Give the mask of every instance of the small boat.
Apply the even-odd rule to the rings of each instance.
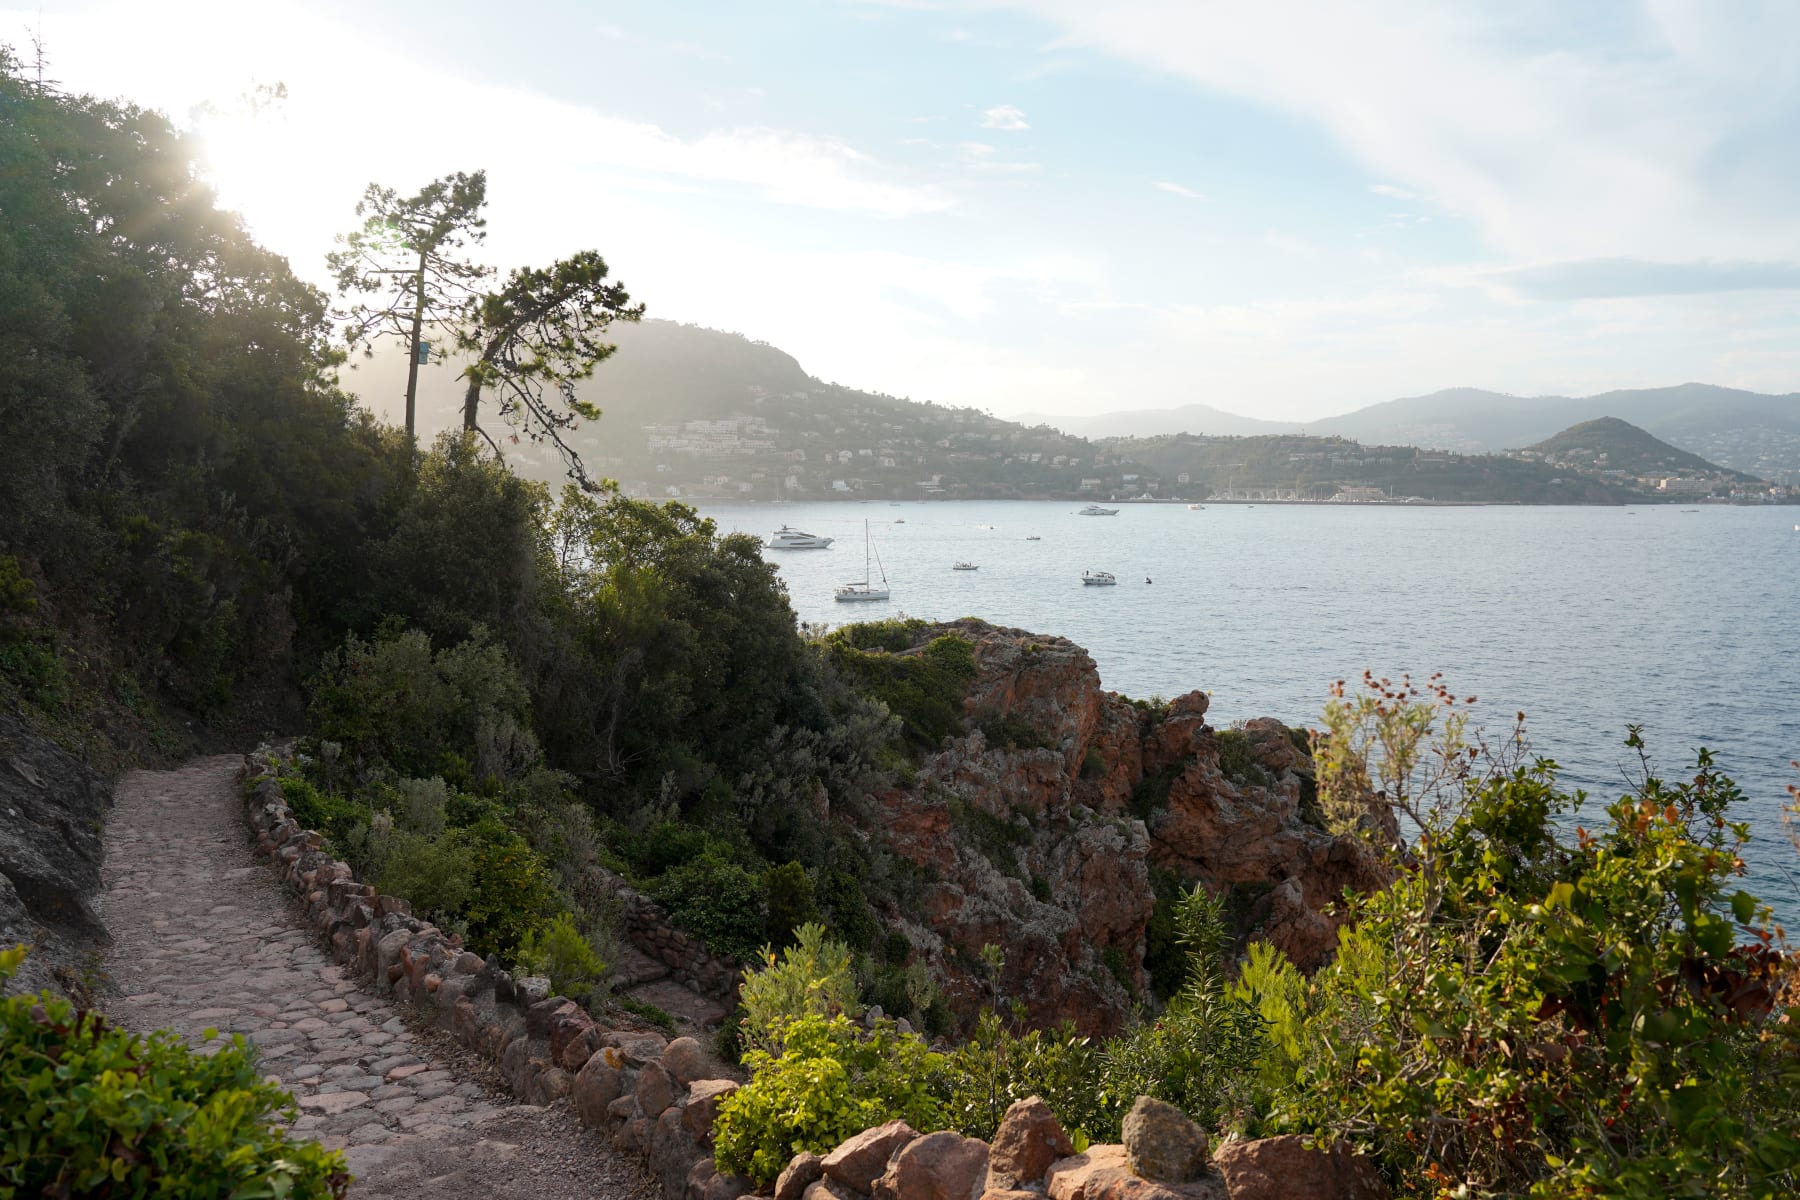
[[[865,573],[863,579],[842,584],[834,589],[834,600],[841,602],[886,601],[891,597],[884,571],[877,555],[874,562],[881,573],[881,586],[876,586],[870,582],[868,567],[872,548],[867,521],[865,521]]]
[[[1082,575],[1082,583],[1087,586],[1111,586],[1116,585],[1116,577],[1111,573],[1103,571],[1094,572],[1084,571]]]
[[[979,569],[977,564],[965,561],[959,561],[954,564],[952,569],[958,571],[974,571]]]
[[[1090,516],[1108,516],[1117,515],[1119,508],[1105,508],[1097,504],[1091,504],[1078,511],[1077,515]]]
[[[828,548],[835,539],[816,535],[784,525],[773,534],[765,545],[772,549],[787,549]]]
[[[1191,503],[1187,505],[1189,511],[1204,510],[1204,505],[1196,503]]]
[[[1037,535],[1028,535],[1025,540],[1030,541],[1042,541],[1041,537]]]
[[[901,524],[906,523],[904,518],[897,518],[892,522],[896,524]]]

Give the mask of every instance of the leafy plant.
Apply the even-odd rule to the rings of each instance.
[[[991,1009],[980,1015],[969,1038],[948,1054],[945,1065],[947,1119],[966,1136],[991,1139],[1007,1109],[1014,1101],[1041,1096],[1070,1133],[1082,1132],[1091,1137],[1117,1137],[1122,1111],[1104,1098],[1101,1054],[1089,1039],[1078,1035],[1071,1024],[1055,1030],[1011,1031]]]
[[[98,1014],[48,993],[0,998],[0,1196],[176,1196],[187,1198],[291,1197],[297,1200],[344,1197],[349,1180],[343,1157],[313,1142],[291,1141],[279,1123],[294,1112],[291,1096],[259,1077],[253,1051],[239,1035],[211,1054],[195,1054],[172,1032],[137,1035],[110,1025]],[[15,974],[25,952],[18,948],[0,953],[0,982]]]
[[[857,990],[848,947],[826,938],[824,926],[808,922],[794,931],[795,943],[778,954],[766,945],[760,954],[761,968],[745,973],[740,988],[742,1046],[779,1056],[784,1046],[784,1027],[805,1016],[829,1017],[854,1011]]]
[[[699,937],[711,952],[748,962],[757,960],[766,925],[763,893],[758,880],[741,866],[711,851],[692,861],[668,870],[648,887],[648,894],[662,905],[678,925]]]
[[[607,966],[589,940],[577,926],[570,914],[563,912],[552,918],[548,924],[526,933],[520,943],[517,960],[520,967],[531,974],[549,977],[554,993],[585,1001],[605,977]]]
[[[723,1100],[714,1128],[716,1165],[720,1171],[741,1174],[765,1186],[773,1182],[794,1154],[804,1151],[825,1153],[855,1133],[897,1117],[923,1132],[943,1127],[943,1104],[932,1085],[943,1067],[943,1057],[930,1051],[920,1036],[898,1033],[889,1021],[866,1033],[840,1014],[834,1017],[808,1015],[788,1024],[781,1056],[753,1049],[743,1057],[753,1079]]]

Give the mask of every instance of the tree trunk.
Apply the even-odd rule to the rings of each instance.
[[[466,433],[477,431],[478,408],[482,389],[479,380],[470,379],[465,394],[463,413],[463,427]]]

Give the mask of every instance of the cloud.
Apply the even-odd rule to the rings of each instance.
[[[1412,200],[1417,198],[1417,194],[1407,189],[1384,183],[1373,183],[1368,185],[1368,190],[1373,194],[1397,200]]]
[[[1526,298],[1555,301],[1652,296],[1689,295],[1752,290],[1800,290],[1800,263],[1785,261],[1702,261],[1681,263],[1611,258],[1541,264],[1491,272],[1482,277]]]
[[[1518,260],[1800,258],[1800,211],[1785,202],[1800,181],[1791,133],[1800,123],[1800,6],[1775,0],[1740,7],[1699,0],[1644,0],[1609,7],[1606,18],[1566,4],[1446,5],[1433,0],[1371,0],[1355,6],[1328,0],[1276,0],[1229,8],[1183,0],[996,0],[1056,26],[1060,47],[1080,46],[1317,124],[1384,186],[1412,192],[1473,223],[1490,247]]]
[[[981,125],[985,128],[1011,132],[1028,130],[1030,126],[1023,111],[1012,104],[1003,104],[986,109],[981,115]]]
[[[1165,192],[1191,200],[1207,200],[1206,195],[1181,184],[1169,181],[1158,181],[1154,186]]]
[[[1314,248],[1303,240],[1290,234],[1271,230],[1265,232],[1264,240],[1267,245],[1285,254],[1297,256],[1305,256],[1314,253]]]

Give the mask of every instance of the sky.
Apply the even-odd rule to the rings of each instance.
[[[210,178],[262,240],[323,285],[323,258],[371,180],[408,192],[449,171],[489,172],[489,255],[504,268],[596,248],[651,315],[736,331],[788,350],[816,377],[916,399],[1049,417],[1200,403],[1267,419],[1306,420],[1451,386],[1565,395],[1697,381],[1775,392],[1800,391],[1800,5],[1784,0],[1510,0],[1505,4],[1376,0],[1106,0],[677,0],[602,6],[575,0],[257,0],[44,0],[40,9],[0,8],[0,40],[25,48],[38,31],[60,85],[157,107],[204,137]],[[279,81],[288,99],[252,112],[237,98]]]

